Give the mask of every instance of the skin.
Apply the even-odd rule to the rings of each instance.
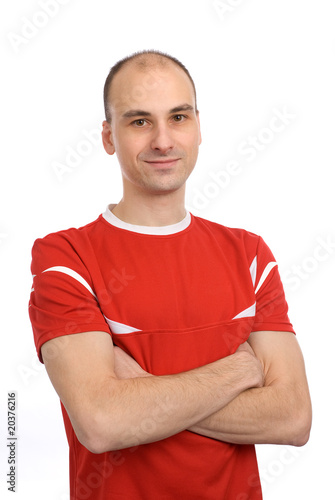
[[[42,346],[42,355],[49,376],[66,409],[78,439],[87,449],[94,453],[99,453],[126,448],[161,440],[189,428],[220,410],[245,390],[252,387],[261,387],[264,382],[264,374],[260,361],[242,345],[233,355],[202,367],[179,374],[163,376],[151,376],[142,371],[138,373],[135,361],[113,345],[110,335],[104,332],[84,332],[79,334],[69,335],[64,350],[64,343],[61,337],[50,340]],[[140,424],[149,421],[154,423],[148,430]]]
[[[185,184],[195,165],[201,140],[199,114],[195,108],[195,99],[193,87],[188,77],[180,68],[173,64],[155,68],[153,79],[150,89],[146,90],[146,72],[131,64],[124,68],[115,76],[110,93],[111,103],[110,108],[112,117],[111,124],[104,120],[102,134],[103,144],[107,153],[111,155],[116,154],[121,168],[123,184],[123,198],[113,211],[117,217],[132,224],[156,226],[173,224],[185,218]],[[131,89],[145,89],[137,93]]]
[[[240,347],[253,356],[257,355],[264,372],[264,386],[251,388],[240,393],[236,398],[223,408],[187,429],[196,433],[230,443],[241,444],[287,444],[297,446],[302,446],[308,442],[312,416],[311,405],[304,364],[303,357],[295,335],[290,332],[262,332],[252,332],[247,342]],[[115,359],[115,372],[119,378],[129,378],[149,376],[134,360],[116,346]]]
[[[302,354],[295,336],[288,332],[253,332],[248,341],[232,355],[200,368],[176,375],[157,377],[144,372],[135,361],[120,349],[114,346],[109,335],[103,332],[85,332],[67,337],[65,350],[61,338],[55,338],[42,346],[42,354],[49,376],[67,411],[78,439],[92,452],[99,453],[159,440],[186,429],[210,437],[232,443],[274,443],[301,446],[308,441],[311,424],[311,405]],[[110,90],[111,123],[103,122],[102,140],[106,152],[111,155],[116,154],[121,168],[123,184],[123,197],[113,210],[117,217],[131,224],[153,226],[174,224],[185,218],[185,184],[195,165],[201,140],[199,114],[195,108],[195,98],[192,85],[186,74],[177,66],[169,63],[162,66],[149,57],[146,68],[138,67],[134,62],[123,67],[115,77]],[[152,431],[143,432],[137,423],[151,418],[156,415]]]

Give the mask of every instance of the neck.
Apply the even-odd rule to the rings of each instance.
[[[150,197],[137,195],[128,196],[124,193],[123,197],[119,203],[112,210],[115,216],[127,223],[142,226],[152,226],[157,227],[175,224],[179,222],[185,218],[186,212],[184,200],[185,196],[184,188],[181,192],[177,192],[152,195]]]

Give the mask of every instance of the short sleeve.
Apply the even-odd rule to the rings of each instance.
[[[98,303],[88,268],[76,247],[75,238],[71,238],[68,234],[55,233],[44,238],[35,241],[32,251],[32,260],[31,269],[33,277],[33,284],[29,304],[29,314],[33,331],[35,344],[40,361],[44,362],[41,355],[41,348],[44,343],[54,338],[89,331],[110,331]]]
[[[254,284],[256,300],[256,313],[252,331],[289,331],[295,333],[288,316],[288,307],[281,279],[279,273],[277,263],[271,251],[260,236],[259,239],[256,256],[253,261],[250,269]]]

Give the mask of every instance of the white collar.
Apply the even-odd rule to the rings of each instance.
[[[164,226],[140,226],[131,224],[123,221],[115,216],[112,212],[113,208],[117,205],[112,204],[106,207],[106,211],[102,215],[105,220],[112,225],[119,228],[137,233],[149,235],[169,235],[177,233],[182,231],[187,228],[190,224],[191,220],[191,214],[187,211],[184,219],[179,222],[175,224]]]

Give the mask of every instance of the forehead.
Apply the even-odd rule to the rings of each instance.
[[[195,108],[195,93],[191,82],[187,74],[180,67],[173,63],[169,62],[163,65],[159,64],[151,64],[145,67],[138,66],[134,61],[126,65],[116,74],[112,82],[109,94],[110,107],[112,114],[119,115],[132,108],[143,109],[149,111],[171,109],[183,103],[188,103]]]

